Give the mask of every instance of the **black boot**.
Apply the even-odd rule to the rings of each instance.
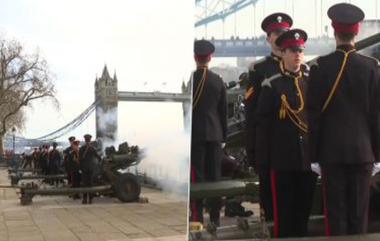
[[[81,199],[80,195],[78,194],[74,194],[72,197],[74,200],[79,199]]]
[[[226,202],[225,212],[225,216],[229,217],[233,217],[237,216],[242,217],[248,217],[254,214],[253,212],[249,210],[247,212],[245,209],[241,204],[241,203],[236,201],[232,201],[227,203]]]

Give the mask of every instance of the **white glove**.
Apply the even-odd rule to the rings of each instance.
[[[320,176],[321,174],[321,169],[318,163],[312,163],[311,166],[312,171],[314,172]]]
[[[223,150],[226,145],[226,143],[221,143],[221,147]]]
[[[372,172],[372,176],[373,176],[379,172],[380,170],[380,163],[374,163]]]

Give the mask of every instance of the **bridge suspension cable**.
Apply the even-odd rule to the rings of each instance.
[[[43,136],[37,138],[29,139],[26,140],[30,141],[36,140],[41,141],[51,141],[63,136],[71,131],[75,129],[80,125],[92,114],[96,107],[97,103],[98,102],[94,102],[84,111],[77,117],[72,121],[59,129],[53,132]]]
[[[196,20],[195,25],[196,28],[218,20],[222,20],[232,14],[237,12],[242,9],[248,6],[256,4],[259,0],[238,0],[231,4],[230,1],[220,0],[216,0],[212,1],[208,4],[207,0],[195,0],[196,9],[197,8],[203,9],[203,12],[199,15],[196,16]],[[223,3],[222,6],[220,6],[220,3]]]

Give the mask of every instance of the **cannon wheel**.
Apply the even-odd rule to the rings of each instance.
[[[139,198],[141,191],[141,186],[140,184],[137,176],[131,173],[125,173],[121,175],[120,175],[114,187],[114,191],[116,196],[120,201],[125,202],[131,202],[136,200]]]

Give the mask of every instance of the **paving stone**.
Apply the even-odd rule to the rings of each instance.
[[[174,230],[172,230],[167,228],[165,229],[155,229],[147,231],[150,234],[155,237],[170,236],[175,236],[180,234],[180,233]]]
[[[34,196],[32,205],[21,206],[18,194],[19,189],[5,188],[0,188],[0,241],[68,241],[129,241],[134,240],[138,241],[149,240],[185,240],[187,213],[186,198],[169,195],[160,191],[149,189],[143,187],[141,196],[149,198],[149,203],[123,203],[114,198],[101,197],[94,199],[94,205],[82,205],[79,200],[73,200],[64,196]],[[6,171],[0,169],[0,184],[9,185]]]

